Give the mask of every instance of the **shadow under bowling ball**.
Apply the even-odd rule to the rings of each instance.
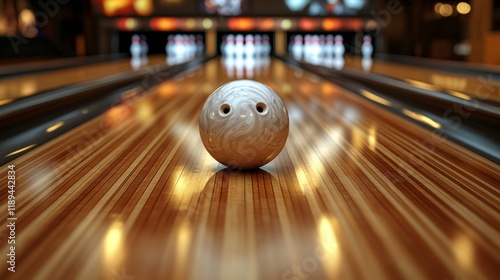
[[[227,167],[217,172],[209,178],[200,194],[198,202],[191,210],[191,219],[195,216],[202,215],[208,211],[210,215],[224,215],[227,210],[228,204],[239,209],[239,204],[234,205],[234,202],[228,202],[235,196],[244,195],[245,200],[237,199],[238,203],[246,204],[252,201],[254,193],[265,192],[266,188],[272,188],[272,186],[280,186],[279,181],[274,178],[270,173],[259,168],[250,170],[235,169]],[[221,205],[225,207],[220,208]]]
[[[215,173],[206,183],[199,198],[196,210],[192,217],[194,221],[203,221],[197,224],[204,232],[203,244],[200,248],[199,254],[195,257],[194,262],[200,265],[195,274],[206,279],[218,279],[221,274],[228,276],[228,279],[248,279],[240,276],[243,271],[253,271],[257,274],[259,279],[281,279],[283,274],[292,265],[306,256],[313,254],[317,237],[314,219],[306,198],[298,186],[283,186],[278,179],[268,172],[261,169],[241,172],[234,172],[227,168]],[[286,219],[285,223],[280,219]],[[298,211],[293,209],[302,209]]]

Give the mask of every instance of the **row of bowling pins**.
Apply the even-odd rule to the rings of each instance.
[[[244,36],[241,34],[234,35],[230,34],[223,37],[221,45],[221,52],[223,56],[228,57],[254,57],[269,56],[271,52],[271,46],[269,36],[265,34],[261,36],[262,35],[256,34],[257,35],[248,34]]]
[[[136,70],[140,68],[140,67],[148,64],[148,59],[147,55],[149,50],[149,46],[148,46],[146,37],[143,35],[138,35],[136,34],[132,36],[131,40],[132,42],[130,46],[131,61],[131,65],[132,69]]]
[[[289,47],[289,52],[295,59],[299,60],[303,59],[314,64],[319,64],[323,58],[331,57],[339,58],[344,56],[345,50],[343,42],[343,38],[340,34],[335,36],[330,34],[325,37],[324,35],[314,35],[308,34],[304,36],[299,34],[292,37]]]
[[[191,59],[195,57],[203,54],[204,50],[203,35],[195,35],[177,34],[175,35],[169,35],[167,38],[167,43],[165,49],[167,56],[167,61],[170,64],[174,64],[183,62]]]
[[[326,36],[322,35],[314,35],[308,34],[304,36],[300,35],[293,36],[289,45],[289,53],[297,60],[303,59],[313,63],[319,63],[324,58],[330,57],[339,58],[344,56],[345,48],[342,35],[335,35],[330,34]],[[371,58],[373,51],[372,40],[370,36],[366,35],[363,38],[363,42],[361,48],[362,58]]]
[[[130,52],[132,58],[137,60],[141,58],[147,57],[147,54],[149,50],[149,46],[148,46],[146,37],[144,35],[138,36],[140,35],[134,34],[131,39]]]
[[[245,57],[239,56],[224,56],[222,59],[222,63],[226,71],[227,76],[230,78],[234,78],[241,79],[245,77],[248,79],[252,79],[256,75],[267,74],[269,69],[270,57],[265,55],[261,56],[257,56],[253,57],[249,56]]]

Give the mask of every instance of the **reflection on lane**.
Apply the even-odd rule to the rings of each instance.
[[[280,156],[261,169],[245,172],[231,172],[220,165],[205,151],[198,133],[198,113],[208,95],[221,85],[235,79],[224,75],[220,61],[213,60],[193,71],[167,81],[142,96],[127,95],[127,100],[93,120],[17,159],[20,181],[31,175],[32,191],[22,193],[25,229],[19,238],[28,245],[18,248],[31,270],[19,270],[19,279],[31,279],[40,272],[56,277],[74,270],[75,278],[88,279],[128,277],[138,279],[362,279],[439,278],[450,266],[464,272],[465,278],[476,279],[495,274],[497,265],[488,250],[496,242],[497,231],[493,230],[496,196],[487,192],[493,189],[494,166],[471,153],[441,140],[428,148],[421,142],[429,138],[429,133],[374,106],[344,89],[299,69],[288,68],[283,62],[271,60],[268,67],[243,73],[269,86],[281,96],[290,112],[290,132],[288,141]],[[416,162],[416,155],[426,160]]]
[[[496,102],[500,102],[500,81],[491,79],[491,77],[482,75],[474,76],[451,73],[425,68],[407,65],[399,63],[392,63],[379,60],[374,60],[371,65],[359,58],[350,56],[346,58],[346,66],[362,69],[377,74],[388,76],[394,78],[403,80],[417,87],[435,91],[439,90],[463,99],[469,99],[472,97]]]
[[[153,56],[148,59],[142,59],[138,61],[123,60],[112,62],[93,64],[86,66],[82,66],[58,70],[36,73],[37,74],[19,76],[1,80],[0,85],[0,106],[11,102],[17,99],[35,94],[40,92],[49,90],[99,78],[109,75],[140,68],[145,66],[157,64],[164,62],[165,56]]]
[[[123,268],[122,264],[126,254],[124,241],[124,237],[125,233],[123,227],[123,222],[117,218],[111,224],[104,237],[102,241],[102,259],[103,261],[102,266],[106,268],[105,272],[111,272],[111,274],[119,274]]]
[[[253,57],[233,56],[227,56],[223,57],[221,61],[223,65],[225,70],[225,74],[230,78],[243,79],[243,78],[252,79],[257,76],[268,73],[270,61],[270,57],[266,56],[258,57]]]

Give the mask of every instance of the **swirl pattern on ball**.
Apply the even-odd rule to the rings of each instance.
[[[200,113],[199,126],[201,139],[208,152],[219,162],[231,168],[240,169],[250,169],[259,167],[266,164],[276,157],[285,145],[288,136],[289,126],[288,112],[280,97],[269,87],[261,83],[250,80],[238,80],[223,85],[214,91],[207,99]]]

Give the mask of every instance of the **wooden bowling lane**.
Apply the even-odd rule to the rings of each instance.
[[[500,273],[500,215],[499,166],[433,133],[395,116],[331,83],[275,60],[258,62],[258,69],[224,69],[221,61],[211,60],[200,68],[161,84],[148,95],[113,108],[106,113],[8,163],[16,166],[16,274],[11,273],[4,267],[0,272],[0,279],[497,279]],[[207,96],[219,86],[241,75],[247,79],[250,75],[274,89],[283,98],[290,115],[290,135],[283,151],[276,159],[259,170],[248,172],[231,172],[213,160],[202,146],[198,131],[198,113]],[[0,196],[0,220],[7,224],[7,193],[4,187]],[[5,224],[0,232],[1,258],[6,258],[8,233]],[[7,164],[1,167],[0,185],[7,186]]]
[[[32,95],[40,92],[91,80],[105,76],[119,73],[120,72],[132,70],[131,59],[125,59],[114,61],[87,65],[37,73],[33,74],[17,76],[0,80],[0,106],[7,103],[11,102],[16,99]],[[165,56],[159,55],[148,57],[145,67],[161,63],[165,63]]]
[[[461,98],[474,97],[481,99],[500,103],[500,80],[493,79],[491,75],[470,75],[446,72],[430,68],[426,68],[402,64],[403,63],[393,63],[381,60],[374,59],[371,67],[370,72],[387,76],[402,80],[414,86],[430,90],[440,90],[444,89],[450,91],[450,93]],[[361,58],[352,56],[346,57],[345,66],[363,69]]]

